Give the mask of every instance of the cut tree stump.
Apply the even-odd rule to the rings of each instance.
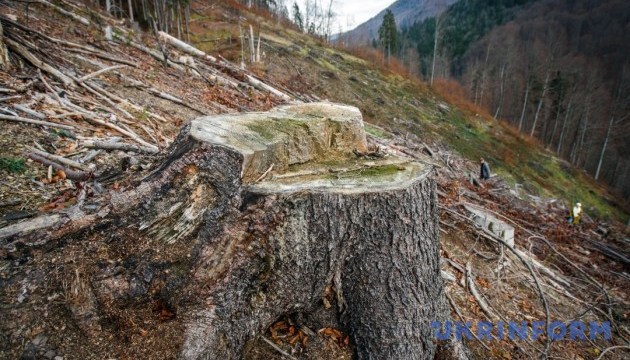
[[[114,353],[144,358],[160,353],[161,358],[208,359],[247,358],[250,350],[271,324],[288,315],[310,328],[335,327],[349,335],[351,348],[356,359],[433,359],[437,349],[430,323],[449,316],[440,276],[437,199],[430,167],[403,158],[357,159],[352,150],[368,151],[361,115],[355,107],[324,103],[283,106],[266,113],[232,114],[197,118],[183,129],[159,167],[128,192],[112,191],[99,206],[86,209],[74,208],[44,222],[35,219],[0,235],[0,244],[11,257],[29,263],[6,276],[0,293],[4,309],[28,324],[44,317],[44,310],[59,320],[41,325],[51,347],[73,351],[74,357],[105,356]],[[18,308],[8,289],[20,289],[21,283],[37,283],[40,274],[47,274],[46,291],[30,294]],[[10,344],[22,344],[20,334],[12,332]],[[58,302],[45,301],[54,293],[64,294]],[[19,357],[22,347],[16,346],[10,354]],[[28,259],[37,247],[37,263]],[[119,341],[125,335],[134,341]]]

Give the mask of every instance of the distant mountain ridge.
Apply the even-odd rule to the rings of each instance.
[[[378,30],[382,23],[384,14],[388,8],[393,12],[398,28],[408,27],[427,18],[433,17],[439,14],[459,0],[398,0],[387,8],[354,29],[343,34],[341,36],[346,38],[352,44],[370,41],[378,37]]]

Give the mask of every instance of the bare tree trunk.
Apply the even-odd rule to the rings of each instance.
[[[506,63],[504,62],[501,68],[500,77],[500,93],[499,102],[498,106],[494,115],[494,120],[498,120],[497,119],[500,115],[501,110],[504,98],[504,91],[505,73]]]
[[[580,129],[581,129],[584,116],[584,114],[581,114],[577,122],[578,123],[573,137],[573,141],[571,141],[571,149],[569,153],[569,160],[571,164],[575,165],[575,162],[579,148],[579,143]]]
[[[8,70],[10,67],[10,61],[8,52],[6,46],[4,42],[3,29],[1,22],[0,25],[0,69],[3,70]]]
[[[523,105],[520,118],[519,120],[519,124],[518,129],[520,133],[522,130],[524,120],[526,112],[527,103],[530,89],[530,83],[528,78],[526,85],[525,93],[524,98]]]
[[[483,99],[485,88],[487,65],[488,62],[490,49],[491,39],[489,39],[487,48],[486,55],[482,72],[481,86],[481,90],[479,100],[479,106],[483,106]]]
[[[244,36],[240,22],[239,23],[239,34],[241,49],[241,56],[240,67],[243,68],[244,68],[245,64],[244,55]]]
[[[548,83],[550,75],[550,71],[547,71],[546,74],[545,81],[544,81],[542,93],[539,101],[538,104],[531,130],[530,134],[533,138],[535,132],[537,123],[542,106],[544,102],[544,98],[548,89]]]
[[[190,4],[187,4],[185,8],[185,26],[187,42],[190,43],[190,30],[189,26],[190,22]]]
[[[134,22],[133,4],[132,0],[128,0],[128,14],[129,18],[132,23]]]
[[[178,39],[182,39],[181,22],[181,2],[178,1],[177,4],[176,18],[177,20],[177,37]]]
[[[560,137],[556,151],[558,156],[561,156],[561,149],[565,133],[566,127],[571,110],[572,102],[572,97],[570,97],[562,127]]]
[[[147,21],[147,16],[146,1],[148,0],[141,0],[143,16],[143,20]]]
[[[111,0],[106,0],[106,12],[109,14],[111,14]]]
[[[622,91],[624,79],[624,69],[622,66],[621,75],[619,78],[619,82],[616,95],[611,108],[611,114],[604,141],[600,155],[597,167],[595,174],[595,179],[598,180],[600,174],[601,168],[603,162],[605,151],[606,151],[610,136],[615,123],[614,123],[616,115],[617,107],[621,98]]]
[[[613,113],[610,117],[610,118],[607,129],[606,134],[602,148],[598,162],[598,163],[595,174],[595,180],[599,179],[600,172],[604,157],[607,147],[614,122],[614,111],[613,109]]]
[[[586,108],[583,125],[582,124],[581,134],[579,142],[578,152],[576,162],[576,166],[579,166],[581,158],[584,152],[584,147],[586,136],[587,131],[589,126],[590,113],[591,107],[591,96],[590,92],[585,103]]]
[[[260,52],[261,39],[261,35],[259,32],[259,35],[256,50],[256,54],[255,59],[256,57],[256,62],[260,62],[261,61]]]
[[[256,62],[255,51],[255,46],[254,41],[255,43],[253,28],[253,27],[250,23],[249,28],[250,32],[249,39],[250,58],[252,63]]]
[[[552,132],[550,138],[545,140],[547,144],[547,148],[553,144],[553,141],[556,135],[559,119],[560,111],[562,106],[560,101],[557,106],[556,113],[554,119],[554,124]]]
[[[436,61],[438,45],[439,37],[439,21],[440,15],[435,16],[435,30],[433,55],[432,66],[431,76],[430,81],[430,85],[432,86],[433,85],[435,70]]]

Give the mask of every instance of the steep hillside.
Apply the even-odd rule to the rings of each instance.
[[[395,17],[396,23],[399,28],[406,28],[427,18],[433,17],[441,13],[450,5],[457,2],[459,0],[398,0],[369,20],[352,30],[340,35],[343,40],[351,44],[366,44],[378,38],[378,30],[382,23],[386,10],[391,10]]]
[[[264,18],[257,18],[256,23],[262,23],[261,35],[267,58],[261,63],[253,65],[253,69],[296,92],[302,92],[322,99],[351,104],[359,107],[368,122],[385,127],[396,134],[420,139],[425,142],[440,142],[459,151],[463,157],[473,160],[481,156],[491,159],[496,171],[506,176],[512,184],[521,184],[537,195],[548,196],[561,196],[568,202],[584,198],[598,215],[609,217],[621,216],[619,210],[608,205],[616,201],[602,189],[594,190],[592,181],[557,158],[551,153],[533,144],[504,124],[490,119],[479,110],[461,100],[462,108],[447,105],[442,97],[419,82],[402,75],[381,69],[358,57],[326,46],[310,38],[268,23]],[[228,36],[238,37],[238,26],[231,27],[231,34],[225,33],[223,41],[218,40],[214,49],[232,56],[232,60],[238,61],[239,44],[228,45]],[[218,34],[211,31],[195,37],[200,42],[205,36],[214,37]],[[456,94],[458,90],[449,88],[444,93]]]
[[[0,322],[0,358],[196,358],[208,353],[199,345],[210,339],[232,355],[228,342],[246,349],[244,359],[348,359],[357,352],[351,327],[336,321],[345,292],[356,295],[375,282],[366,263],[377,277],[417,280],[420,272],[442,287],[454,321],[610,321],[612,340],[551,341],[549,336],[530,341],[464,341],[474,358],[595,357],[605,354],[622,360],[629,332],[630,231],[617,220],[627,221],[627,215],[606,190],[544,148],[465,100],[460,88],[436,81],[435,88],[285,27],[277,19],[234,2],[192,2],[190,17],[190,45],[158,32],[109,15],[95,4],[64,0],[53,4],[13,2],[0,8],[3,32],[13,68],[1,70],[3,98],[2,174],[8,181],[1,183],[0,266],[0,305],[7,320]],[[433,229],[441,243],[432,242],[433,262],[403,255],[387,272],[371,256],[400,244],[387,225],[422,229],[428,211],[439,214]],[[367,139],[318,128],[317,120],[328,123],[334,116],[303,113],[292,119],[284,112],[200,119],[201,115],[262,111],[288,102],[297,114],[305,102],[327,100],[356,106],[360,111],[345,109],[341,121],[366,120],[354,133],[368,132]],[[409,205],[414,191],[405,190],[397,203],[389,197],[392,183],[401,171],[430,170],[429,209]],[[351,259],[364,249],[349,271],[361,280],[341,284],[329,245],[343,250],[334,259]],[[306,190],[325,182],[334,195],[297,191],[295,200],[286,199],[282,189],[304,180],[295,187]],[[581,223],[569,225],[565,216],[575,200],[585,204]],[[370,241],[378,246],[362,247],[366,223],[388,231]],[[479,156],[487,159],[495,176],[480,183],[477,176]],[[370,195],[335,192],[358,178]],[[384,325],[366,307],[354,324]],[[336,287],[310,288],[305,279],[322,276],[334,282]],[[364,296],[368,302],[390,304],[396,309],[408,310],[382,294]],[[405,243],[397,254],[423,254],[423,246]],[[402,280],[402,289],[421,292],[434,287]],[[226,200],[241,180],[250,182],[248,191]],[[321,150],[346,143],[344,158]],[[339,204],[333,211],[317,202],[320,196]],[[426,336],[432,316],[424,316],[418,328]],[[220,317],[222,326],[236,331],[224,334],[212,328]],[[265,144],[291,149],[277,156]],[[226,150],[229,142],[243,150],[236,155]],[[513,239],[498,231],[498,226],[515,231]],[[317,157],[317,168],[300,157]],[[313,267],[304,259],[321,255]],[[415,326],[405,335],[417,338]]]

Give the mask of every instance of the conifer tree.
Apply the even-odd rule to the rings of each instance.
[[[388,63],[391,56],[392,52],[396,50],[397,44],[397,31],[395,19],[393,13],[388,9],[384,15],[383,22],[381,26],[378,31],[379,37],[379,42],[383,48],[383,50],[387,57]]]

